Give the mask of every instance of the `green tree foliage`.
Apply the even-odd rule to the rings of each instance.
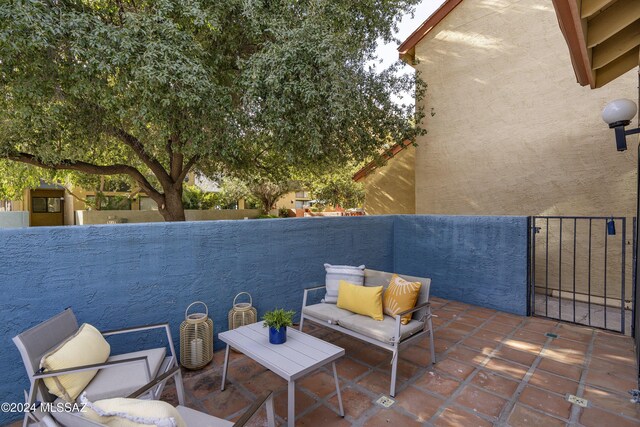
[[[217,193],[204,191],[196,186],[187,185],[184,189],[183,194],[183,205],[185,209],[193,209],[206,210],[210,209],[221,208],[222,200],[221,196]]]
[[[280,181],[276,181],[264,176],[256,176],[245,180],[238,178],[223,178],[221,185],[221,196],[227,201],[245,199],[245,205],[255,205],[259,207],[263,215],[268,215],[271,210],[275,207],[276,201],[289,192],[298,190],[300,186],[299,182],[288,179]]]
[[[37,187],[40,183],[40,177],[36,170],[23,163],[12,162],[5,159],[0,159],[0,200],[22,200],[24,189]]]
[[[238,200],[250,198],[251,194],[247,185],[239,179],[235,178],[224,178],[219,181],[220,187],[219,197],[220,197],[222,206],[228,207],[237,205]],[[245,204],[246,206],[246,199]]]
[[[302,169],[317,170],[354,159],[361,160],[389,141],[411,140],[424,131],[410,124],[422,120],[422,111],[415,113],[412,105],[399,106],[392,102],[392,94],[415,90],[420,99],[422,84],[410,77],[399,77],[394,68],[377,74],[369,65],[378,39],[390,40],[397,20],[419,0],[140,0],[4,0],[0,8],[0,157],[55,171],[97,175],[125,175],[155,201],[166,220],[184,220],[183,181],[191,169],[252,176],[271,168],[274,159]]]
[[[320,205],[329,206],[339,206],[343,208],[352,208],[361,207],[364,201],[365,193],[363,185],[352,180],[352,176],[358,168],[344,168],[329,174],[325,174],[310,181],[307,187],[313,197]]]
[[[300,187],[298,182],[293,181],[275,182],[262,180],[262,181],[249,184],[249,189],[252,195],[258,202],[263,215],[268,215],[271,210],[275,208],[275,204],[280,198],[286,194],[299,189]]]

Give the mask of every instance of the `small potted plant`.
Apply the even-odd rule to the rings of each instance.
[[[269,327],[269,342],[272,344],[281,344],[286,342],[286,326],[292,326],[293,322],[293,317],[295,313],[293,310],[287,311],[281,308],[277,308],[265,313],[263,317],[264,322],[263,327]]]

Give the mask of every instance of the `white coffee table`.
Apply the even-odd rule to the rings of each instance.
[[[221,390],[224,390],[227,371],[230,347],[235,348],[273,372],[288,381],[288,426],[293,427],[295,423],[295,381],[313,371],[331,362],[339,405],[340,415],[344,417],[344,412],[335,364],[335,360],[346,354],[344,349],[299,331],[292,328],[287,328],[287,341],[283,344],[274,345],[269,343],[268,336],[268,329],[263,327],[262,321],[218,334],[218,338],[227,344],[223,369]]]

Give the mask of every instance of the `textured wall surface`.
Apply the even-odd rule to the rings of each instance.
[[[235,295],[241,291],[249,291],[260,316],[267,310],[277,307],[300,310],[303,288],[325,281],[323,263],[365,265],[370,268],[433,278],[433,294],[521,314],[526,301],[526,221],[521,218],[410,216],[368,216],[362,217],[320,218],[105,225],[11,229],[0,229],[0,336],[5,349],[0,352],[0,363],[4,373],[0,388],[1,401],[22,401],[22,390],[29,386],[18,352],[11,340],[13,336],[71,306],[81,323],[88,322],[103,330],[142,324],[170,322],[175,343],[179,340],[179,326],[189,303],[200,299],[208,305],[216,334],[228,329],[227,315]],[[150,343],[142,336],[132,341],[112,343],[115,351]],[[16,417],[9,414],[0,414],[0,425]]]
[[[228,329],[227,315],[235,295],[241,291],[250,291],[259,314],[278,306],[300,311],[303,288],[315,283],[324,283],[324,263],[366,265],[373,269],[392,270],[393,217],[350,217],[346,218],[325,218],[103,225],[75,227],[0,229],[0,286],[3,296],[0,302],[0,333],[4,350],[0,351],[0,365],[3,369],[0,393],[3,401],[23,401],[22,391],[28,384],[18,351],[10,340],[13,336],[71,306],[80,322],[88,322],[103,330],[142,324],[170,322],[174,339],[178,343],[180,322],[189,303],[200,299],[208,305],[216,334]],[[9,419],[11,414],[0,414],[0,425]]]
[[[428,134],[419,138],[416,150],[416,213],[451,215],[614,215],[632,217],[635,213],[636,156],[632,142],[638,139],[629,137],[630,149],[622,153],[616,151],[613,133],[600,118],[600,112],[608,101],[618,98],[637,99],[637,70],[633,70],[602,88],[591,90],[576,83],[566,43],[560,31],[552,2],[548,0],[485,0],[462,2],[416,45],[417,68],[429,86],[424,102]]]
[[[522,315],[527,314],[527,217],[475,217],[453,216],[398,216],[395,222],[394,269],[399,273],[432,278],[432,295]]]
[[[135,223],[164,222],[162,215],[156,211],[150,210],[103,210],[99,211],[93,210],[79,210],[75,212],[77,225],[84,225],[107,224],[107,221],[112,217],[126,220],[127,223]],[[185,210],[185,214],[187,221],[224,220],[234,220],[248,218],[257,218],[261,212],[257,209],[226,209],[220,210],[213,209],[209,210]]]
[[[600,112],[607,102],[617,98],[637,99],[637,70],[633,70],[595,91],[577,84],[565,41],[560,30],[552,2],[548,0],[495,0],[467,1],[462,2],[416,45],[417,68],[429,86],[423,105],[428,115],[424,123],[429,133],[417,139],[415,168],[416,190],[416,213],[451,215],[524,215],[625,216],[631,230],[631,218],[635,216],[636,170],[636,137],[628,137],[629,151],[616,152],[614,134],[601,119]],[[627,296],[632,286],[631,245],[629,237],[626,280]],[[549,257],[551,283],[558,283],[559,258]],[[620,298],[621,282],[609,280],[607,291]],[[603,263],[593,263],[593,277],[604,277]],[[583,293],[589,286],[583,275],[578,277],[576,288]],[[590,284],[596,294],[604,294],[604,285],[602,280]],[[587,262],[586,252],[578,252],[578,263]],[[608,274],[615,274],[620,270],[612,266]],[[605,251],[602,246],[594,246],[595,251]],[[537,274],[537,281],[545,275]]]
[[[415,176],[414,172],[415,152],[415,147],[409,145],[392,158],[383,166],[376,169],[362,181],[365,188],[365,209],[368,215],[401,214],[415,214]]]

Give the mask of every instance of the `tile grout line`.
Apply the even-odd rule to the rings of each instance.
[[[542,347],[542,348],[526,373],[519,383],[518,386],[502,410],[497,422],[502,425],[507,425],[508,418],[511,413],[524,389],[528,384],[531,377],[543,358],[542,354],[547,347],[552,343],[554,338],[549,337]],[[551,331],[555,330],[560,326],[557,322]],[[547,413],[545,412],[546,415],[552,415]]]
[[[471,337],[498,317],[501,313],[495,312],[487,318],[474,317],[483,321],[454,341],[452,346],[439,354],[438,360],[448,359],[447,355],[459,348],[475,352],[485,357],[479,365],[471,364],[464,360],[451,359],[474,368],[468,377],[462,381],[448,398],[414,385],[415,380],[428,372],[434,372],[434,365],[430,364],[424,367],[409,360],[403,361],[417,367],[416,373],[402,381],[402,386],[398,389],[398,393],[412,387],[444,400],[432,417],[423,421],[423,425],[429,425],[449,407],[458,409],[498,425],[506,425],[507,420],[523,390],[529,383],[531,377],[543,358],[545,350],[552,348],[553,338],[547,339],[510,399],[481,387],[482,391],[507,401],[497,417],[486,415],[454,402],[463,390],[493,358],[500,357],[497,353],[508,346],[507,341],[520,331],[526,331],[527,318],[523,317],[507,335],[503,335],[495,348],[487,354],[472,347],[468,347],[463,341]],[[352,425],[359,427],[385,409],[374,403],[380,393],[374,393],[356,382],[369,375],[379,373],[386,365],[386,361],[373,365],[350,356],[344,356],[364,366],[367,370],[363,373],[350,379],[340,377],[341,389],[351,388],[371,398],[372,407],[365,409],[356,419],[345,414],[345,420]],[[305,395],[313,398],[315,402],[296,415],[296,419],[303,417],[320,407],[324,406],[337,413],[337,407],[328,401],[336,395],[335,388],[323,398],[317,399],[314,393],[299,385]],[[582,366],[583,370],[576,395],[582,397],[586,385],[587,368],[591,360],[597,333],[592,330]],[[444,304],[439,308],[458,313],[434,329],[434,337],[437,341],[437,333],[445,331],[453,323],[459,321],[469,327],[474,325],[467,324],[460,317],[468,314],[473,308],[447,310],[448,304]],[[579,426],[577,419],[581,409],[573,405],[569,417],[571,426]],[[412,417],[416,416],[403,407],[396,405],[390,409],[397,413]],[[522,404],[523,406],[559,420],[567,421],[559,416]],[[236,383],[244,396],[253,394],[240,383]],[[506,374],[502,375],[492,370],[491,373],[506,379],[514,379]],[[525,367],[525,364],[505,358],[507,362]],[[556,322],[551,331],[559,329],[562,323]],[[477,338],[488,343],[496,343],[489,338]],[[457,378],[443,371],[443,377]],[[328,368],[324,366],[317,370],[328,372]],[[243,411],[239,411],[226,418],[232,418]],[[428,347],[417,346],[422,350],[428,351]],[[489,330],[495,334],[503,333]],[[202,402],[203,398],[196,401]],[[555,392],[551,394],[560,395]]]
[[[477,366],[473,366],[474,370],[465,378],[451,395],[442,403],[438,409],[428,421],[433,422],[448,408],[452,406],[455,402],[455,400],[461,393],[464,388],[470,383],[480,370],[482,368],[491,360],[491,356],[504,346],[504,340],[513,336],[521,328],[523,320],[522,320],[519,325],[515,326],[513,330],[501,340],[497,347],[488,354],[490,355],[485,355],[485,359]],[[445,352],[443,353],[448,353],[459,344],[465,339],[473,335],[478,330],[495,318],[500,313],[496,312],[477,327],[458,341],[453,347]],[[488,416],[477,411],[465,411],[493,423],[493,417]],[[444,326],[449,324],[451,322],[447,322]]]
[[[586,380],[588,373],[591,360],[596,337],[596,333],[595,330],[590,331],[592,335],[585,355],[585,359],[583,363],[583,370],[579,382],[577,391],[575,396],[583,397],[586,386]],[[575,426],[579,424],[579,416],[582,409],[581,407],[573,403],[572,406],[570,416],[570,425]]]
[[[366,410],[356,419],[346,415],[346,407],[345,410],[345,419],[353,425],[357,427],[362,425],[370,418],[374,416],[383,409],[374,402],[380,397],[380,393],[374,392],[357,382],[371,374],[380,373],[378,367],[386,362],[381,362],[375,365],[370,364],[345,354],[346,357],[366,367],[368,370],[352,379],[339,378],[342,380],[341,393],[348,387],[357,391],[367,396],[371,399],[372,407]],[[337,413],[339,409],[328,400],[337,394],[334,390],[324,398],[320,400],[330,409]],[[395,407],[390,409],[413,418],[414,415],[401,407]],[[325,365],[319,369],[331,375],[333,375]],[[419,371],[423,369],[426,373],[427,368],[420,368]],[[407,381],[411,380],[411,376]]]
[[[337,394],[334,390],[322,399],[316,399],[314,394],[299,384],[298,386],[304,394],[316,400],[315,403],[306,408],[296,415],[296,419],[302,417],[323,405],[324,405],[336,411],[338,410],[328,400]],[[361,379],[370,374],[375,373],[379,365],[373,365],[359,360],[357,361],[367,367],[368,371],[351,380],[342,379],[344,389],[347,385],[359,391],[363,391],[375,401],[377,394],[370,391],[357,383],[356,380]],[[441,354],[443,355],[453,350],[464,339],[470,336],[496,317],[500,313],[495,313],[487,318],[480,324],[459,339],[454,346]],[[230,381],[230,385],[234,383],[240,392],[247,398],[253,398],[253,393],[244,386],[244,384]],[[453,322],[459,320],[459,315],[471,309],[461,311],[438,328],[434,328],[434,332],[438,329],[444,328]],[[395,410],[406,415],[411,415],[409,412],[398,406]],[[243,412],[243,408],[235,413],[228,416],[227,418],[232,419]],[[378,407],[374,405],[368,412],[372,412],[371,416],[378,412]],[[433,367],[421,368],[415,376],[419,376],[421,371],[427,372]],[[229,362],[230,366],[239,362],[240,358]],[[318,371],[327,371],[326,366],[322,366]],[[278,416],[278,419],[287,420]],[[411,378],[407,379],[410,383]],[[442,307],[447,306],[445,303]],[[351,356],[347,356],[354,360]]]
[[[450,348],[439,354],[441,358],[457,346],[460,341],[470,336],[484,325],[495,317],[499,313],[495,313],[487,318],[480,324],[463,336]],[[444,328],[459,319],[459,315],[466,312],[472,308],[468,308],[462,311],[454,310],[459,312],[448,320],[439,326],[433,328],[434,336],[434,346],[437,339],[435,333],[440,329],[444,330]],[[398,389],[396,394],[398,394],[409,387],[406,383],[410,382],[412,378],[429,372],[433,372],[434,369],[433,364],[425,368],[421,368],[414,376],[410,378]],[[402,414],[413,416],[410,412],[401,407],[394,407],[393,410]],[[369,410],[373,413],[369,417],[364,419],[363,424],[369,418],[379,412],[379,410]],[[430,421],[433,417],[429,420],[425,420],[422,425],[431,425]],[[438,308],[444,308],[449,303],[446,303]],[[374,406],[374,409],[383,409],[376,406]],[[417,389],[422,390],[418,386]],[[433,395],[433,392],[428,394]],[[427,351],[426,347],[424,350]],[[438,410],[437,412],[442,412]]]
[[[384,409],[374,403],[374,406],[366,411],[361,416],[362,420],[356,425],[359,426],[364,425],[368,420]],[[422,375],[428,372],[433,372],[433,365],[429,364],[431,365],[424,368],[420,367],[417,373],[406,381],[400,388],[397,388],[396,395],[409,387],[405,384],[409,382],[416,376]],[[442,328],[443,328],[458,319],[459,314],[456,315],[439,326],[433,328],[434,338],[434,345],[437,338],[435,333]],[[396,412],[401,414],[406,415],[413,417],[414,415],[405,409],[400,406],[395,406],[389,409]],[[423,422],[423,425],[429,426],[432,424],[427,420]],[[450,303],[448,302],[437,308],[439,309],[443,308]],[[448,349],[439,355],[442,356],[452,349]],[[465,312],[470,309],[468,308],[463,311],[455,310],[461,313]],[[376,369],[378,365],[372,369],[373,373]],[[483,325],[489,319],[487,319],[481,324]],[[427,348],[424,348],[424,352],[428,350]],[[465,336],[463,337],[467,337],[471,332]],[[357,387],[361,387],[358,383]],[[475,329],[471,330],[475,332]],[[361,376],[365,376],[364,374]]]

